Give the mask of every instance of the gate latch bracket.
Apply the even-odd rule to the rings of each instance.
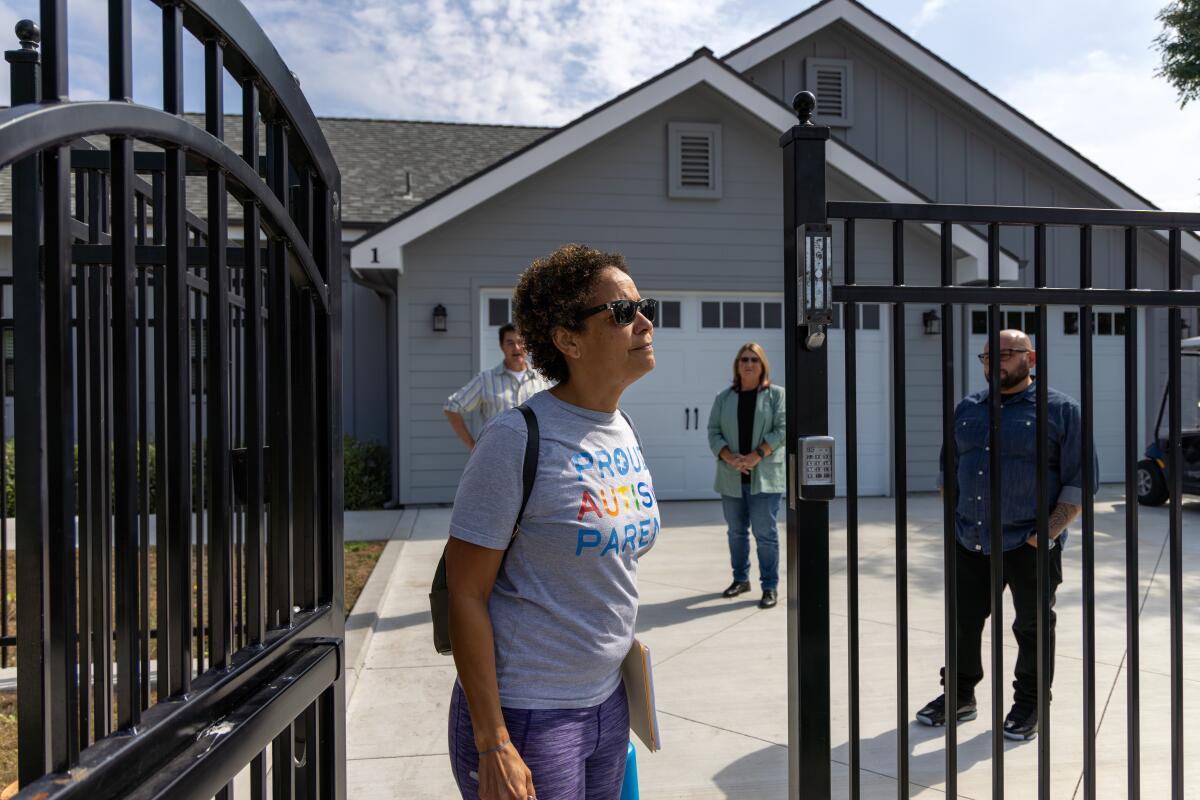
[[[825,345],[827,327],[833,323],[831,290],[832,258],[832,226],[828,224],[804,224],[796,229],[797,255],[797,324],[808,329],[803,343],[808,350],[818,350]]]

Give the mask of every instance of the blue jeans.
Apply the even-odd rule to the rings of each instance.
[[[776,519],[782,493],[767,493],[751,494],[749,486],[743,486],[741,497],[722,496],[722,510],[728,526],[727,533],[734,581],[745,582],[749,580],[750,562],[749,538],[751,527],[756,541],[761,586],[763,590],[777,590],[778,582],[779,549]]]

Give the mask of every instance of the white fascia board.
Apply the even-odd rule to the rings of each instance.
[[[421,208],[409,216],[366,237],[351,248],[351,266],[385,268],[396,265],[403,246],[555,163],[693,87],[705,83],[781,132],[795,124],[795,117],[785,108],[706,55],[684,65],[597,113],[565,129],[517,156]],[[379,263],[370,263],[373,249],[377,251]]]
[[[887,202],[923,204],[929,202],[909,187],[882,171],[873,164],[844,146],[834,138],[826,143],[827,164]],[[987,241],[970,227],[955,224],[952,229],[953,244],[961,253],[956,260],[955,281],[961,283],[987,279]],[[1019,263],[1009,254],[1000,251],[1000,281],[1016,281],[1019,277]],[[921,225],[938,237],[942,236],[940,224],[928,222]]]
[[[1118,208],[1129,209],[1154,208],[1151,204],[1066,145],[869,12],[847,0],[830,0],[756,43],[728,57],[724,62],[739,72],[744,72],[836,21],[842,20],[995,124],[1003,132],[1023,143]],[[1192,236],[1183,236],[1183,251],[1200,261],[1200,241]]]

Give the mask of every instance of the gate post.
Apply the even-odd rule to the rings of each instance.
[[[829,515],[827,501],[800,498],[798,467],[801,437],[828,434],[827,351],[822,340],[809,349],[810,334],[818,331],[800,323],[799,293],[803,276],[799,260],[804,257],[803,226],[827,224],[825,179],[827,127],[814,125],[811,119],[816,103],[811,92],[800,92],[792,102],[800,122],[781,137],[784,167],[784,262],[787,484],[786,537],[787,549],[789,797],[829,797],[831,792],[830,737]]]

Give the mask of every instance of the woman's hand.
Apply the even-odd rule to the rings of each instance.
[[[513,744],[509,744],[499,751],[480,756],[478,769],[479,781],[479,800],[528,800],[536,797],[531,773]]]

